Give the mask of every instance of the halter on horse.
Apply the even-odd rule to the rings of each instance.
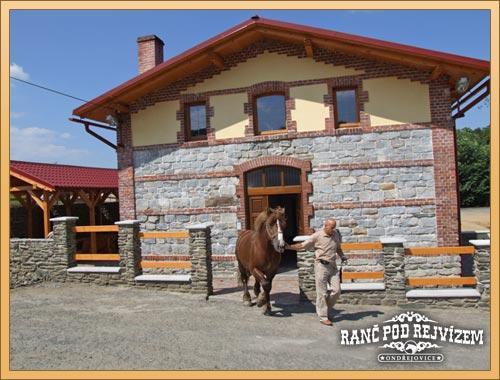
[[[251,298],[248,289],[248,279],[252,274],[255,279],[254,292],[257,297],[257,306],[264,306],[263,312],[267,315],[271,315],[271,308],[269,295],[272,285],[272,281],[278,269],[281,259],[281,254],[284,252],[285,242],[283,238],[283,230],[286,226],[285,215],[285,210],[281,206],[274,209],[269,208],[256,217],[254,230],[245,230],[241,232],[236,244],[236,256],[238,263],[240,278],[244,287],[244,291],[243,300],[246,305],[251,306]],[[260,288],[261,284],[264,291],[260,294]]]

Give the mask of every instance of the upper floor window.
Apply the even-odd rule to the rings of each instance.
[[[354,124],[359,123],[359,115],[357,93],[356,89],[334,89],[335,108],[336,126],[339,127],[346,126],[350,124]]]
[[[256,133],[264,133],[275,131],[286,130],[286,119],[285,100],[285,96],[281,94],[272,94],[256,97],[255,104],[256,115],[254,115],[254,123],[256,123]]]
[[[186,105],[185,110],[186,119],[185,124],[186,126],[187,140],[201,140],[207,138],[207,128],[206,107],[206,103],[198,103],[196,104],[192,104]]]

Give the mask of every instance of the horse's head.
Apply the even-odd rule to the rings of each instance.
[[[276,208],[268,208],[266,212],[267,218],[265,223],[267,235],[269,240],[271,240],[273,246],[276,251],[283,254],[285,243],[283,236],[283,232],[286,227],[285,209],[279,206]]]

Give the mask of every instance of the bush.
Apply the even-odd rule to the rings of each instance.
[[[458,167],[460,187],[460,196],[461,206],[466,207],[470,207],[489,206],[490,192],[490,126],[476,129],[465,128],[457,130]]]

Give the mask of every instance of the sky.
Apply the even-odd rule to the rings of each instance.
[[[212,10],[84,11],[24,10],[10,11],[10,59],[11,75],[86,100],[90,100],[137,75],[137,37],[152,34],[158,35],[165,43],[164,59],[168,59],[249,18],[253,15],[371,37],[486,60],[490,60],[490,11],[468,10],[401,11],[353,10],[334,11],[286,10]],[[69,122],[73,110],[84,102],[45,91],[11,79],[10,111],[11,159],[87,166],[116,167],[116,151],[85,133],[82,125]],[[479,128],[489,125],[489,105],[484,102],[457,121],[457,127]],[[111,140],[116,139],[111,132],[101,133]]]

